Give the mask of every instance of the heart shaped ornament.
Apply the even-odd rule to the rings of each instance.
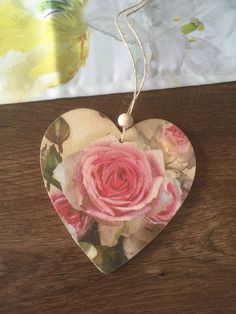
[[[99,112],[88,109],[77,109],[65,113],[53,122],[45,133],[41,147],[41,169],[47,191],[56,211],[75,241],[97,267],[101,271],[108,274],[115,270],[134,256],[159,234],[175,215],[188,195],[194,179],[196,168],[196,162],[193,148],[187,137],[178,127],[167,121],[156,119],[144,120],[127,130],[124,143],[120,143],[121,132],[111,120]]]

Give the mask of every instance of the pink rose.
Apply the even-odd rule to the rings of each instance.
[[[166,124],[164,128],[163,129],[163,135],[169,140],[172,145],[172,149],[173,153],[177,153],[182,154],[186,153],[189,149],[191,145],[190,142],[184,133],[178,128],[175,125],[171,124]]]
[[[75,229],[76,236],[78,239],[82,237],[84,235],[91,225],[92,220],[89,216],[84,214],[84,213],[77,211],[74,210],[62,192],[56,192],[51,196],[51,200],[57,212],[64,221]]]
[[[165,170],[163,156],[161,150],[157,150],[143,151],[134,144],[130,143],[121,143],[114,137],[109,136],[92,144],[85,150],[71,156],[56,168],[55,175],[61,183],[63,191],[69,201],[75,209],[82,210],[86,213],[96,218],[104,221],[113,222],[129,221],[134,218],[142,216],[152,211],[157,210],[156,206],[160,197],[160,191],[164,178]]]
[[[176,126],[168,122],[166,122],[158,127],[154,136],[151,141],[151,147],[157,149],[159,148],[163,150],[166,163],[171,165],[170,168],[181,170],[187,167],[191,167],[195,162],[194,152],[191,144],[189,140],[185,134]]]
[[[166,179],[164,185],[163,183],[163,188],[165,191],[165,193],[168,193],[169,200],[167,204],[162,208],[161,212],[152,216],[147,219],[147,221],[157,224],[167,224],[176,213],[181,204],[181,200],[182,192],[180,188],[180,186],[177,180],[174,180]]]

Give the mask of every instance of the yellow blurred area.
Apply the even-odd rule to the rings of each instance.
[[[40,16],[22,6],[20,2],[5,1],[0,3],[0,57],[6,57],[8,53],[19,52],[27,54],[23,66],[22,73],[19,73],[20,65],[14,63],[12,70],[13,72],[15,67],[19,67],[15,74],[22,75],[21,79],[27,84],[31,83],[28,81],[43,75],[57,73],[57,75],[47,83],[49,87],[55,86],[61,83],[65,83],[74,77],[80,67],[85,63],[88,53],[89,35],[86,23],[83,20],[82,14],[84,5],[81,5],[79,1],[74,1],[72,8],[55,14]]]

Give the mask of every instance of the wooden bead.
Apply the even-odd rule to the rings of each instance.
[[[134,120],[132,116],[128,114],[124,113],[125,114],[121,114],[118,118],[118,125],[123,128],[127,129],[133,125],[134,124]]]

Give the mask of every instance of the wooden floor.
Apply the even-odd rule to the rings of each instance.
[[[149,118],[161,118],[174,122],[187,133],[195,148],[197,159],[197,173],[196,180],[189,197],[175,218],[157,238],[143,251],[126,265],[108,277],[99,272],[89,261],[72,240],[51,205],[44,187],[39,164],[39,148],[42,137],[47,126],[59,115],[70,109],[85,107],[97,109],[116,121],[118,114],[124,112],[129,99],[128,95],[116,95],[1,106],[0,111],[0,308],[0,314],[69,314],[98,313],[146,314],[150,313],[165,314],[209,314],[213,313],[236,314],[236,83],[176,89],[142,93],[134,115],[137,121]]]

